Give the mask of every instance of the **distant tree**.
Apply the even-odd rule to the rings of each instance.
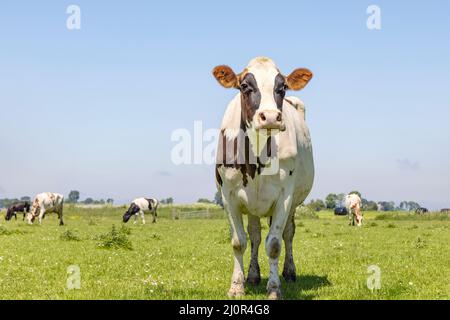
[[[174,201],[172,197],[168,197],[170,198],[162,199],[161,198],[160,203],[163,204],[169,204],[167,205],[173,204]]]
[[[72,191],[71,190],[68,196],[68,202],[73,203],[77,203],[79,200],[80,196],[80,192],[75,190]]]
[[[27,196],[22,196],[20,200],[26,202],[31,202],[31,197]]]
[[[336,208],[337,199],[337,195],[335,194],[329,194],[325,199],[325,204],[327,209],[332,209]]]
[[[408,202],[409,210],[410,211],[414,211],[419,208],[421,207],[421,205],[415,202],[411,201]]]
[[[394,211],[395,209],[395,204],[394,202],[390,202],[383,201],[379,202],[380,211]]]
[[[215,195],[214,200],[215,203],[223,208],[224,207],[221,193],[218,190]]]
[[[368,200],[363,198],[362,201],[362,210],[369,211],[376,211],[378,210],[378,206],[376,202]]]
[[[15,203],[19,202],[19,200],[15,198],[14,199],[10,199],[6,198],[4,199],[0,199],[0,208],[6,208]]]
[[[311,200],[309,204],[306,206],[309,207],[311,210],[316,211],[320,211],[326,209],[326,205],[325,204],[322,200],[318,199],[316,200]]]
[[[210,200],[205,198],[201,198],[196,201],[199,203],[204,203],[209,204],[214,203]]]
[[[109,205],[113,205],[114,201],[112,198],[108,198],[106,201],[107,204]]]
[[[94,203],[94,200],[92,198],[88,198],[84,200],[84,204],[89,205]]]
[[[346,195],[343,193],[341,193],[337,195],[337,201],[336,206],[340,207],[344,207],[345,205],[345,199]]]

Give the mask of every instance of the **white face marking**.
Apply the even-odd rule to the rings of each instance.
[[[261,101],[259,106],[259,110],[277,110],[277,106],[274,97],[274,91],[275,79],[279,72],[272,60],[265,58],[256,58],[251,61],[247,67],[248,72],[253,74],[256,80],[258,88],[261,94]]]
[[[260,97],[260,101],[256,111],[251,118],[251,123],[247,123],[247,127],[258,130],[264,127],[274,126],[272,129],[278,129],[283,131],[285,127],[282,121],[277,119],[282,117],[274,95],[274,91],[277,77],[281,74],[273,61],[267,58],[260,58],[252,59],[246,69],[248,73],[253,75],[257,85]]]

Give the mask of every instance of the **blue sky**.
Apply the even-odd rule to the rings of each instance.
[[[113,198],[122,203],[136,196],[173,197],[179,202],[192,202],[201,197],[212,197],[215,192],[214,168],[206,165],[175,166],[170,159],[171,133],[178,128],[193,130],[194,120],[202,120],[204,128],[218,128],[227,103],[236,92],[220,88],[209,72],[216,64],[228,64],[239,72],[254,56],[270,56],[286,75],[296,67],[309,67],[316,75],[307,88],[297,94],[307,105],[307,119],[312,135],[316,167],[316,178],[311,198],[324,197],[331,192],[346,192],[358,188],[367,199],[390,201],[415,200],[433,208],[450,207],[450,3],[446,1],[256,1],[198,2],[190,1],[44,1],[38,2],[20,1],[1,1],[0,18],[0,197],[17,197],[45,191],[56,191],[66,194],[73,189],[81,190],[82,197]],[[76,3],[81,9],[81,30],[69,31],[66,27],[66,7]],[[372,3],[381,7],[382,30],[368,31],[366,9]]]

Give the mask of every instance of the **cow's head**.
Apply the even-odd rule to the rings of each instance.
[[[5,216],[5,220],[7,221],[11,220],[11,219],[13,215],[14,210],[11,208],[10,207],[7,211],[6,215]]]
[[[33,223],[35,219],[39,214],[40,209],[39,202],[36,198],[31,207],[31,209],[29,209],[26,218],[26,219],[29,225]]]
[[[246,127],[251,127],[255,129],[277,129],[283,131],[285,126],[282,116],[282,112],[283,100],[287,90],[300,90],[304,88],[313,76],[310,70],[303,68],[295,69],[290,75],[286,76],[282,75],[272,60],[268,58],[259,57],[250,61],[249,65],[241,73],[236,75],[234,71],[228,66],[224,65],[218,66],[213,69],[213,75],[222,86],[226,88],[234,88],[240,90],[241,97],[242,119]]]
[[[127,210],[123,216],[123,222],[126,223],[128,222],[131,217],[140,211],[140,209],[136,204],[132,203],[128,210]]]

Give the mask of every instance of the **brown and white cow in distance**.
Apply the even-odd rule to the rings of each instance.
[[[251,259],[246,283],[257,285],[261,280],[260,270],[258,262],[258,252],[261,240],[260,218],[270,217],[272,221],[265,243],[265,248],[269,259],[270,273],[267,285],[268,299],[281,299],[281,286],[278,269],[278,265],[283,239],[285,244],[285,257],[283,275],[287,281],[296,281],[296,272],[292,252],[292,245],[295,229],[294,215],[296,207],[302,203],[309,194],[313,184],[314,168],[311,139],[305,120],[303,103],[296,97],[285,98],[286,90],[302,90],[314,75],[307,69],[296,69],[288,77],[282,74],[271,59],[260,57],[252,60],[242,73],[236,74],[230,67],[222,65],[214,68],[213,75],[224,88],[234,88],[239,91],[227,108],[222,122],[216,169],[216,179],[230,223],[232,232],[232,245],[234,253],[234,265],[229,296],[239,297],[244,294],[244,269],[243,256],[247,246],[247,239],[243,221],[243,215],[248,215],[248,231],[251,242]]]
[[[37,217],[40,225],[43,219],[47,213],[54,213],[58,214],[60,225],[64,225],[63,216],[64,196],[58,193],[54,193],[46,192],[37,195],[34,200],[30,211],[27,216],[27,223],[32,224]]]
[[[361,199],[357,194],[353,193],[348,195],[345,198],[345,205],[347,209],[349,217],[349,224],[353,226],[356,224],[358,227],[362,226],[362,215],[361,213],[362,201]]]

